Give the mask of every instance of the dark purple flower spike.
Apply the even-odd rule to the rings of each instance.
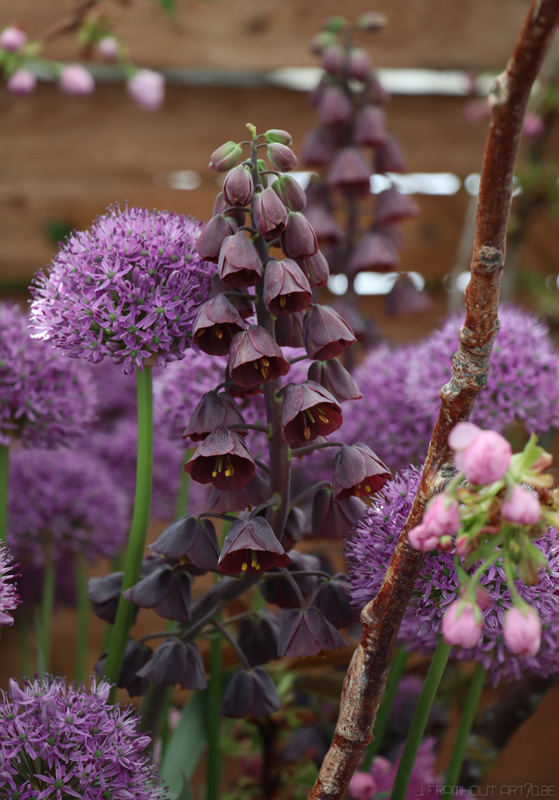
[[[246,325],[236,308],[224,294],[219,294],[202,305],[193,326],[193,341],[199,349],[211,355],[227,355],[233,338],[238,332],[246,329]]]
[[[89,579],[87,594],[92,607],[93,612],[101,619],[110,624],[114,624],[118,604],[122,589],[123,576],[124,572],[115,572],[101,577],[93,577]]]
[[[179,684],[182,688],[194,691],[202,691],[207,685],[204,672],[204,668],[199,648],[194,644],[186,644],[175,638],[169,637],[160,645],[147,663],[137,673],[139,677],[144,678],[163,686],[173,686]]]
[[[172,560],[179,560],[186,557],[197,567],[206,570],[216,570],[219,552],[215,528],[212,522],[207,518],[199,519],[187,513],[187,515],[171,524],[159,537],[153,544],[149,545],[150,550]]]
[[[251,670],[240,670],[234,674],[228,684],[224,694],[220,712],[224,716],[234,718],[242,718],[247,716],[258,717],[267,716],[281,709],[281,703],[274,682],[265,670],[261,666]]]
[[[298,264],[291,259],[280,260],[272,259],[266,263],[263,294],[265,304],[269,311],[276,316],[295,313],[304,310],[312,303],[312,292],[308,281]]]
[[[366,195],[370,193],[370,177],[372,173],[372,169],[358,148],[348,147],[340,151],[334,159],[328,178],[328,184],[333,188],[343,191],[350,191],[359,195]]]
[[[349,346],[355,343],[356,339],[352,331],[339,314],[332,307],[314,304],[305,316],[304,325],[304,332],[305,346],[308,354],[312,359],[323,360],[333,358],[339,355]]]
[[[190,616],[191,581],[189,575],[183,571],[175,572],[169,565],[162,565],[129,589],[122,593],[124,597],[141,608],[152,608],[163,618],[183,623],[189,622]]]
[[[278,651],[280,658],[286,657],[303,657],[320,654],[324,651],[339,649],[345,647],[347,643],[325,617],[323,613],[315,606],[311,606],[305,610],[294,609],[287,612],[281,623],[281,630],[278,645]]]
[[[185,467],[185,471],[191,475],[192,479],[204,484],[211,483],[218,489],[223,490],[243,488],[255,475],[255,463],[241,437],[220,425],[202,442]]]
[[[357,497],[363,497],[381,491],[385,484],[392,476],[388,468],[376,454],[366,445],[361,442],[351,446],[345,445],[338,451],[335,459],[333,483],[332,485],[334,498],[338,500],[344,500],[352,496]]]
[[[288,384],[283,390],[282,422],[284,439],[291,445],[299,445],[306,444],[320,436],[327,436],[342,425],[343,420],[340,406],[333,396],[319,384],[308,380],[301,384]]]
[[[251,573],[265,572],[273,567],[280,567],[287,566],[290,562],[290,558],[277,538],[273,530],[264,517],[258,516],[250,520],[237,519],[231,526],[227,534],[218,563],[218,568],[220,572],[231,575],[237,575],[245,571]]]
[[[263,328],[257,325],[251,325],[247,331],[243,331],[236,335],[232,341],[229,356],[229,369],[232,380],[241,387],[249,389],[274,380],[279,377],[285,375],[289,370],[289,364],[283,356],[280,348],[269,333]]]
[[[183,438],[189,438],[193,441],[202,441],[219,426],[227,427],[231,425],[243,424],[244,420],[240,408],[231,396],[225,392],[210,391],[204,394],[194,411],[183,434]],[[243,430],[238,432],[242,434]]]
[[[263,272],[262,262],[255,247],[243,231],[239,231],[224,240],[220,252],[218,264],[218,273],[220,278],[229,288],[241,288],[254,285],[261,279]]]
[[[127,690],[130,697],[138,697],[144,695],[148,689],[149,683],[146,679],[137,677],[137,673],[147,662],[153,653],[152,648],[147,645],[142,645],[132,637],[129,637],[125,650],[123,663],[120,676],[117,683],[118,688],[123,688]],[[107,654],[105,652],[94,666],[94,672],[100,678],[103,676],[106,663]]]
[[[351,276],[363,271],[390,272],[396,268],[400,260],[398,253],[394,244],[387,236],[380,232],[372,232],[365,234],[352,251],[346,268]]]
[[[354,134],[354,140],[357,145],[377,148],[382,146],[386,143],[388,136],[386,125],[386,117],[383,109],[376,106],[366,105],[356,115]]]

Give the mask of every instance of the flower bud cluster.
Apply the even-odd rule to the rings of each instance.
[[[442,632],[446,642],[468,648],[478,645],[483,625],[483,612],[487,606],[486,596],[479,584],[480,577],[496,564],[502,567],[514,605],[506,613],[503,624],[504,641],[513,652],[534,656],[540,647],[541,625],[537,612],[519,596],[515,582],[520,581],[529,586],[537,586],[539,570],[547,565],[547,560],[533,542],[543,537],[550,525],[559,526],[559,492],[551,490],[552,478],[543,471],[551,465],[551,458],[537,443],[533,435],[522,452],[514,455],[508,441],[495,431],[485,431],[470,422],[461,422],[450,432],[449,445],[453,449],[457,474],[445,491],[435,497],[428,506],[421,524],[409,531],[408,540],[413,547],[426,553],[434,549],[445,552],[455,548],[458,573],[461,581],[461,597],[448,607],[442,622]],[[476,566],[472,575],[464,571]]]

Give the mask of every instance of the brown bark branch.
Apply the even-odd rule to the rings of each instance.
[[[490,94],[491,116],[478,200],[478,209],[471,267],[471,279],[466,292],[466,320],[461,330],[459,348],[453,360],[451,381],[441,389],[441,404],[418,493],[377,597],[370,602],[362,612],[363,632],[361,642],[354,654],[343,687],[339,716],[333,740],[308,800],[340,800],[367,745],[372,739],[372,729],[388,675],[391,657],[399,626],[423,560],[422,554],[412,549],[407,542],[407,532],[420,522],[426,501],[442,487],[453,471],[452,456],[447,443],[449,432],[458,421],[469,419],[477,395],[486,384],[490,353],[499,324],[497,313],[500,283],[504,262],[506,232],[512,193],[513,172],[528,98],[559,19],[559,0],[533,0],[507,68],[497,79]]]
[[[50,25],[37,36],[37,39],[46,42],[51,41],[61,35],[75,31],[80,27],[88,13],[98,4],[99,0],[79,0],[73,10],[69,13]]]

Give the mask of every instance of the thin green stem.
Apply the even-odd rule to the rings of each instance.
[[[28,615],[23,612],[16,615],[15,620],[18,637],[18,645],[21,677],[31,677],[34,673],[30,636],[30,627]]]
[[[374,727],[374,739],[366,750],[360,770],[365,772],[369,771],[374,757],[379,753],[388,724],[392,707],[396,694],[400,680],[405,670],[407,658],[407,652],[404,647],[400,647],[396,651],[392,660],[389,678],[387,684],[377,715]]]
[[[9,469],[9,447],[6,445],[0,445],[0,541],[6,541],[8,514],[8,491]]]
[[[222,645],[220,632],[216,631],[211,638],[209,662],[210,670],[210,680],[208,686],[208,741],[207,764],[206,793],[206,800],[218,800],[219,796],[220,770],[221,759],[220,754],[220,738],[221,718],[219,712],[222,694]]]
[[[176,514],[176,519],[180,519],[186,515],[189,505],[190,483],[190,475],[185,471],[184,466],[190,458],[192,454],[192,449],[186,449],[184,455],[181,466],[179,489],[177,497]]]
[[[400,760],[391,795],[391,800],[405,800],[408,786],[418,749],[423,737],[429,714],[449,656],[451,646],[445,643],[441,635],[438,642],[419,698]]]
[[[477,662],[463,709],[446,778],[446,786],[442,796],[449,797],[455,796],[453,787],[456,786],[459,779],[468,739],[472,728],[485,681],[486,671],[480,662]]]
[[[123,583],[123,591],[134,585],[139,580],[149,522],[152,488],[153,464],[153,413],[152,368],[144,366],[143,371],[136,369],[137,388],[138,437],[137,450],[137,476],[134,511],[129,542],[125,560]],[[110,695],[111,702],[115,702],[117,682],[120,676],[126,645],[133,622],[135,606],[121,595],[110,641],[104,676],[113,684]]]
[[[75,567],[77,608],[77,622],[74,676],[77,684],[85,682],[89,637],[90,609],[89,600],[87,594],[87,583],[88,579],[85,562],[85,558],[81,553],[76,556]]]
[[[43,581],[43,588],[40,609],[36,616],[37,626],[38,668],[39,674],[43,675],[47,673],[49,668],[50,660],[52,625],[52,621],[54,610],[55,584],[55,566],[54,561],[49,555],[45,561]]]

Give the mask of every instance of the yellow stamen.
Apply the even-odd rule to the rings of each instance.
[[[216,331],[216,335],[218,339],[224,338],[223,337],[223,331],[219,328],[217,328]]]
[[[230,477],[231,475],[231,469],[229,468],[227,468],[224,473],[225,477]]]
[[[319,414],[318,418],[321,422],[325,424],[329,422],[329,418],[322,414]]]
[[[268,359],[264,357],[263,356],[260,360],[261,364],[265,367],[269,367],[270,365],[270,363]]]
[[[286,300],[285,296],[281,296],[279,300],[279,303],[282,308],[286,306]]]
[[[269,375],[269,370],[265,368],[262,368],[261,370],[261,374],[264,380],[267,380]]]
[[[217,473],[218,474],[216,470],[215,469],[212,473],[212,477],[214,478],[217,477]]]
[[[248,566],[247,562],[243,563],[241,568],[243,572],[247,570]]]
[[[367,492],[368,493],[369,493],[373,490],[372,489],[367,483],[365,486],[365,488]]]
[[[311,430],[310,428],[305,426],[304,431],[304,438],[307,440],[309,440],[311,436]]]

